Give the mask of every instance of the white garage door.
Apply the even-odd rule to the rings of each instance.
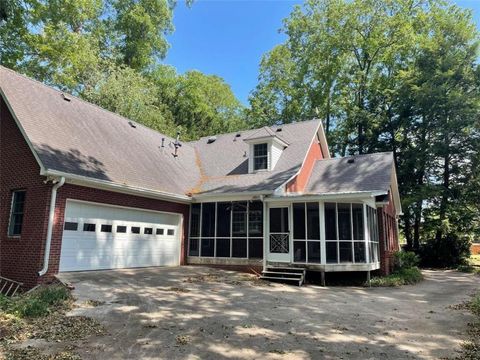
[[[67,201],[60,262],[60,271],[73,271],[138,267],[179,265],[181,244],[180,239],[180,215],[175,214],[140,210],[136,209],[73,201]]]

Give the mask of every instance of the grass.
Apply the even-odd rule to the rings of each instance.
[[[52,312],[56,308],[63,304],[71,298],[69,290],[62,286],[56,285],[51,286],[42,286],[29,293],[11,299],[3,296],[0,297],[0,309],[6,313],[13,315],[19,318],[31,318],[45,316]]]
[[[380,277],[376,277],[372,278],[370,282],[370,286],[375,287],[393,287],[405,285],[412,285],[417,283],[423,280],[423,276],[420,270],[416,267],[400,269],[391,274],[387,276]]]
[[[480,274],[480,255],[471,255],[469,259],[467,264],[461,265],[457,267],[457,270],[463,272]]]
[[[470,260],[471,265],[473,265],[480,266],[480,254],[476,254],[478,255],[471,255]]]

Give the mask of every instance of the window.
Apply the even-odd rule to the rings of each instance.
[[[156,231],[156,235],[164,235],[164,229],[162,228],[157,228]]]
[[[9,236],[17,236],[21,235],[23,219],[24,215],[24,207],[25,201],[26,191],[14,191],[12,194],[12,202],[10,218],[8,233]]]
[[[96,224],[90,223],[84,223],[83,227],[83,231],[88,232],[95,232],[96,230]]]
[[[127,227],[125,226],[117,226],[117,228],[116,232],[119,233],[126,233],[127,229]]]
[[[149,228],[145,227],[147,228],[144,228],[144,234],[150,235],[153,234],[153,228],[147,227]]]
[[[196,204],[192,205],[192,211],[190,228],[189,251],[189,256],[198,256],[226,258],[263,258],[263,203],[260,201],[239,201],[237,202],[225,202]]]
[[[172,236],[174,235],[174,229],[168,229],[167,231],[167,235]]]
[[[71,231],[77,231],[78,227],[78,223],[74,222],[65,222],[64,226],[64,230]]]
[[[263,170],[268,169],[268,146],[265,142],[261,144],[254,144],[253,147],[254,151],[253,158],[253,169],[256,170]]]
[[[101,232],[105,232],[110,233],[112,232],[112,225],[110,225],[102,224],[101,227]]]
[[[135,234],[140,234],[140,227],[131,227],[131,232]]]

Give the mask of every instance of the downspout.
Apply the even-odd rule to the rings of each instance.
[[[59,181],[53,185],[51,193],[50,205],[48,222],[46,242],[45,247],[43,264],[43,268],[38,272],[39,276],[42,276],[46,274],[48,270],[52,236],[54,219],[55,214],[57,191],[60,187],[64,185],[65,181],[65,177],[61,177]]]

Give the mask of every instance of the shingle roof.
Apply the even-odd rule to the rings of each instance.
[[[136,123],[133,128],[130,120],[73,96],[68,95],[70,101],[65,101],[62,92],[0,66],[0,87],[26,136],[45,169],[145,189],[183,195],[193,193],[226,193],[246,191],[271,192],[293,176],[300,168],[315,133],[319,126],[319,120],[294,123],[277,127],[268,127],[240,132],[237,138],[236,133],[219,135],[213,143],[207,144],[208,137],[189,143],[184,143],[178,150],[178,157],[172,157],[174,139]],[[243,140],[249,137],[264,134],[277,137],[289,144],[282,154],[273,171],[248,174],[248,145]],[[164,138],[165,147],[160,146]]]
[[[319,160],[315,164],[310,178],[304,193],[313,194],[319,194],[349,192],[372,191],[388,191],[390,188],[394,163],[392,152],[359,155],[348,157]]]
[[[282,140],[290,144],[283,152],[275,167],[272,171],[248,174],[248,157],[249,145],[243,141],[256,133],[258,129],[229,134],[217,135],[214,143],[208,143],[208,136],[197,141],[189,143],[195,148],[201,164],[202,180],[196,187],[196,193],[204,193],[215,194],[227,192],[245,192],[250,191],[271,192],[280,186],[295,174],[300,168],[313,138],[320,124],[318,119],[296,123],[281,125]],[[269,130],[276,134],[277,127],[273,127]]]
[[[129,125],[129,120],[70,95],[71,102],[65,101],[61,92],[0,66],[0,87],[13,111],[45,168],[81,176],[158,191],[184,195],[201,176],[196,161],[195,150],[189,145],[178,148],[179,157],[172,156],[173,144],[175,140],[139,124],[134,128]],[[165,138],[165,147],[161,148],[162,138]]]

